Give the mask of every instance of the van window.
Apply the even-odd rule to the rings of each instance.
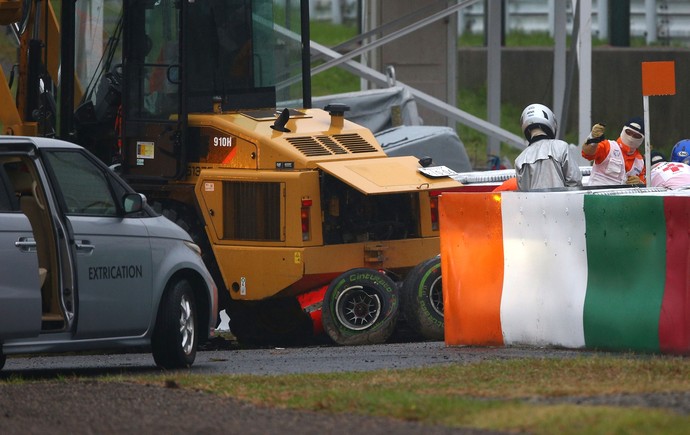
[[[107,178],[100,168],[80,152],[68,151],[50,151],[46,154],[67,208],[67,213],[75,215],[104,216],[117,216],[116,202],[109,185]]]
[[[12,202],[12,197],[10,194],[11,191],[7,177],[3,167],[0,165],[0,212],[14,211],[15,209]]]

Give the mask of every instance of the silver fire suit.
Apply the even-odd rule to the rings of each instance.
[[[515,167],[518,186],[518,191],[527,191],[537,189],[577,186],[582,186],[582,177],[575,151],[579,151],[576,147],[572,147],[562,140],[545,138],[536,141],[529,145],[515,160]]]

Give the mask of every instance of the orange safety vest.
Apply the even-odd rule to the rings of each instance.
[[[645,168],[644,159],[639,150],[635,150],[632,154],[629,154],[631,148],[624,144],[620,137],[616,141],[606,140],[599,143],[594,156],[588,155],[582,152],[582,156],[586,159],[594,162],[589,184],[591,185],[614,184],[625,184],[628,176],[638,176],[643,184],[645,181]]]

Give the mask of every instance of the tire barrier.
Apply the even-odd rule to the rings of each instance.
[[[450,193],[442,195],[439,204],[441,227],[441,257],[445,304],[445,340],[447,345],[525,345],[681,354],[690,354],[690,230],[690,192],[647,192],[623,194],[620,189],[607,194],[579,191],[564,192]]]

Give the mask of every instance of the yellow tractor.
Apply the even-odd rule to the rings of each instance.
[[[187,230],[203,249],[204,258],[219,287],[221,307],[229,314],[231,332],[242,342],[274,343],[303,340],[324,331],[336,344],[347,345],[386,342],[395,330],[402,299],[414,305],[419,297],[401,298],[401,289],[415,293],[427,285],[428,269],[416,267],[439,254],[437,199],[441,191],[462,187],[439,168],[412,156],[388,157],[369,130],[346,120],[348,107],[335,101],[323,108],[310,108],[308,5],[306,0],[121,0],[121,14],[108,24],[115,29],[103,52],[95,78],[82,92],[78,81],[70,86],[67,79],[78,74],[61,63],[60,95],[75,95],[76,103],[55,105],[46,90],[46,53],[58,50],[58,41],[42,36],[47,14],[35,14],[38,3],[23,1],[23,14],[31,17],[23,32],[34,32],[19,45],[26,59],[20,74],[16,98],[28,109],[19,114],[20,123],[3,109],[3,126],[39,123],[32,135],[46,130],[85,146],[121,173],[155,208]],[[61,38],[69,40],[80,31],[69,27],[68,6],[63,2]],[[433,301],[423,305],[442,307],[439,285]],[[442,313],[433,317],[437,335],[442,329]],[[0,0],[3,12],[20,2]],[[429,318],[428,308],[408,311]],[[65,55],[70,42],[63,42],[59,53]],[[32,57],[33,46],[39,46],[40,56]]]

